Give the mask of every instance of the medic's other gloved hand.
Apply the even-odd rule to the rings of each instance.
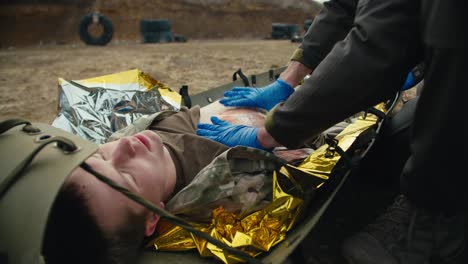
[[[234,125],[226,121],[222,120],[215,116],[212,116],[211,119],[212,124],[202,123],[198,124],[197,135],[219,142],[230,147],[238,146],[238,145],[251,147],[269,151],[261,146],[257,140],[257,136],[258,128],[241,125]]]
[[[220,101],[220,103],[226,106],[243,107],[256,107],[265,109],[269,111],[277,104],[282,101],[285,101],[295,90],[287,83],[281,79],[277,79],[276,81],[266,86],[261,88],[243,87],[235,87],[231,90],[224,93],[224,97]]]
[[[404,84],[401,89],[401,91],[403,91],[407,90],[411,88],[415,85],[416,85],[416,82],[414,77],[412,71],[410,71],[407,76],[407,78]]]

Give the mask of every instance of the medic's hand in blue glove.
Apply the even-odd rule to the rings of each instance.
[[[277,79],[276,81],[266,86],[261,88],[241,87],[235,87],[231,90],[224,93],[224,97],[220,101],[220,103],[226,106],[245,107],[256,107],[265,109],[269,111],[277,104],[282,101],[285,101],[295,90],[287,83],[281,79]]]
[[[204,137],[221,143],[230,147],[238,146],[238,145],[251,147],[260,149],[270,151],[262,147],[257,140],[257,136],[258,128],[241,125],[234,125],[226,121],[222,120],[215,116],[212,116],[211,119],[212,124],[202,123],[198,124],[197,134]]]

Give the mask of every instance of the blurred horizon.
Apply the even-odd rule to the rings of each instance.
[[[86,15],[97,11],[108,19],[113,24],[113,35],[110,44],[142,41],[141,20],[165,19],[170,21],[170,30],[173,34],[182,35],[189,39],[266,39],[271,38],[273,23],[298,24],[302,35],[304,22],[315,17],[323,5],[315,0],[205,0],[201,1],[189,0],[174,0],[170,1],[160,0],[108,0],[104,1],[82,0],[0,0],[0,48],[39,45],[80,43],[79,32],[80,23]]]

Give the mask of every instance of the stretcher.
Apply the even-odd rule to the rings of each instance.
[[[54,198],[63,180],[59,171],[53,172],[49,171],[42,163],[52,162],[31,157],[31,151],[27,150],[28,146],[15,146],[7,142],[20,130],[24,131],[26,127],[40,126],[21,121],[16,123],[2,123],[0,130],[1,161],[0,196],[0,263],[44,263],[41,254],[41,245],[48,214]],[[291,254],[316,225],[338,192],[352,172],[359,166],[359,162],[368,152],[372,147],[379,133],[387,112],[391,110],[398,96],[381,104],[381,108],[372,108],[363,111],[358,118],[370,124],[365,130],[361,132],[345,151],[341,149],[337,140],[330,140],[326,146],[331,155],[341,157],[331,171],[327,182],[321,188],[311,192],[299,220],[288,233],[285,239],[269,251],[261,254],[254,259],[259,263],[283,263]],[[247,77],[240,69],[234,73],[232,82],[226,84],[192,96],[188,96],[187,87],[180,90],[185,105],[189,107],[193,105],[207,106],[223,96],[223,92],[235,86],[264,86],[274,81],[285,68],[283,67]],[[135,262],[140,264],[159,263],[219,263],[217,259],[200,257],[197,251],[175,252],[167,252],[144,249],[141,253],[139,260]],[[87,149],[76,157],[55,155],[61,159],[70,159],[78,165],[83,156],[89,155],[95,149]],[[31,177],[31,170],[42,170],[46,178]],[[10,180],[11,172],[24,173],[26,177]],[[39,136],[35,139],[40,142],[49,143],[50,139],[44,136]],[[67,152],[65,143],[60,141],[55,146]],[[86,146],[86,141],[76,136],[72,139]],[[11,157],[12,149],[17,149],[16,157]],[[56,131],[58,136],[62,132]]]

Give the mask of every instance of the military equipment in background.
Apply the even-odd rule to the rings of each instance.
[[[171,29],[171,22],[167,19],[142,19],[140,22],[140,31],[142,35],[143,39],[143,43],[165,43],[173,41],[173,35]]]
[[[304,32],[307,32],[309,28],[312,24],[313,23],[313,19],[307,19],[306,21],[305,19],[304,26]]]
[[[295,24],[275,23],[273,23],[272,26],[272,36],[271,34],[272,39],[290,39],[296,36],[300,36],[300,29],[299,25]]]

